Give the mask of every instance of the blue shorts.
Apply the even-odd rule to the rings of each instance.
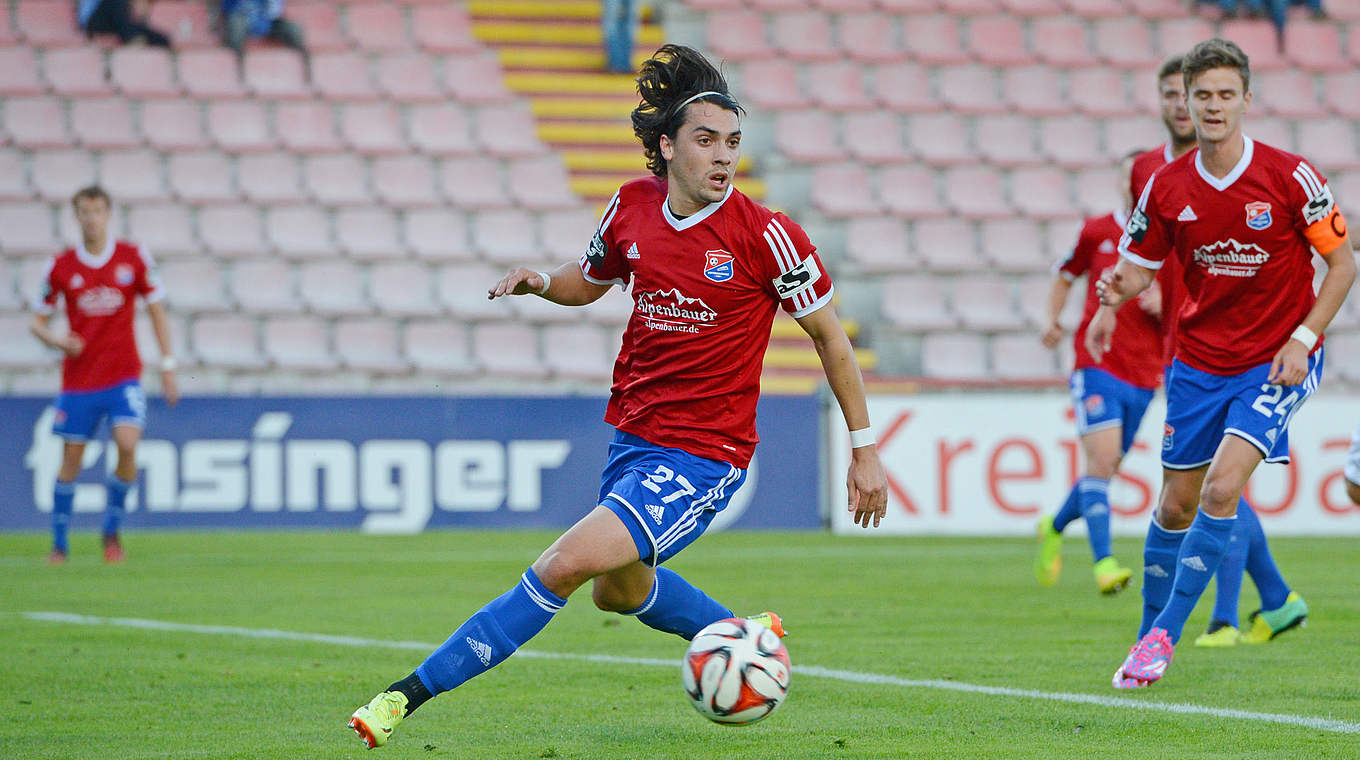
[[[1308,358],[1308,375],[1300,386],[1284,386],[1267,383],[1271,363],[1264,363],[1236,375],[1223,376],[1199,371],[1175,359],[1167,383],[1167,416],[1163,439],[1162,465],[1169,469],[1195,469],[1209,464],[1225,435],[1234,435],[1247,441],[1259,449],[1267,463],[1287,463],[1289,459],[1288,425],[1295,413],[1317,389],[1324,364],[1323,350],[1319,349]]]
[[[145,423],[146,401],[139,381],[132,380],[100,390],[77,392],[63,392],[57,397],[55,405],[56,409],[53,431],[57,436],[71,442],[86,442],[94,436],[101,422],[107,417],[111,426],[127,425],[142,428]]]
[[[1105,371],[1095,368],[1086,368],[1073,371],[1069,383],[1074,405],[1076,423],[1079,434],[1083,436],[1089,433],[1116,426],[1122,426],[1122,453],[1128,453],[1145,412],[1154,395],[1154,390],[1140,388],[1117,378]]]
[[[652,567],[658,566],[698,538],[744,482],[747,472],[728,463],[701,458],[678,449],[662,447],[630,434],[616,431],[603,474],[598,503],[614,511],[631,532],[642,561]]]

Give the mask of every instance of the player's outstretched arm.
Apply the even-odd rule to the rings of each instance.
[[[80,336],[72,332],[68,332],[64,335],[58,336],[53,333],[49,324],[51,315],[39,313],[34,315],[33,320],[30,325],[30,332],[41,341],[50,347],[61,351],[69,356],[77,356],[83,351],[84,343]]]
[[[597,284],[586,280],[579,267],[572,262],[560,266],[552,273],[536,271],[521,266],[513,269],[487,291],[489,299],[512,295],[525,295],[534,294],[561,305],[576,306],[589,304],[603,296],[611,286]]]
[[[832,306],[829,304],[797,320],[813,341],[829,384],[851,432],[851,461],[847,475],[848,501],[847,509],[852,513],[855,522],[865,528],[879,525],[887,509],[887,480],[871,431],[862,377],[849,340]]]
[[[147,308],[153,330],[161,355],[161,384],[162,392],[169,406],[175,406],[180,398],[176,374],[177,366],[173,351],[168,318],[163,303],[157,301],[147,304]]]
[[[1299,327],[1273,357],[1268,382],[1273,384],[1296,385],[1302,383],[1307,374],[1308,356],[1316,342],[1317,336],[1322,334],[1335,316],[1350,291],[1356,277],[1356,265],[1349,241],[1344,239],[1326,253],[1320,254],[1329,267],[1317,291],[1315,303]]]
[[[1056,349],[1063,336],[1063,330],[1059,322],[1059,317],[1072,287],[1072,282],[1060,275],[1054,277],[1048,296],[1047,307],[1048,324],[1041,336],[1041,342],[1047,349]]]

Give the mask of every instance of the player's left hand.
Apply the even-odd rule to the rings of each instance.
[[[1273,357],[1268,378],[1268,383],[1287,386],[1301,385],[1307,374],[1309,349],[1301,341],[1291,338],[1277,352]]]
[[[851,448],[851,461],[847,478],[848,498],[848,510],[851,514],[854,522],[864,528],[878,527],[887,510],[887,479],[875,445]]]
[[[1116,318],[1114,309],[1107,306],[1101,306],[1094,313],[1088,325],[1085,337],[1085,347],[1097,363],[1101,362],[1105,353],[1110,350],[1116,325]]]
[[[161,384],[163,396],[170,407],[174,407],[178,402],[180,396],[176,376],[174,370],[163,370],[161,374]]]

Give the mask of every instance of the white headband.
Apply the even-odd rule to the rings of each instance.
[[[724,94],[716,91],[706,91],[695,94],[684,101],[675,109],[678,111],[690,103],[702,97],[713,95],[724,97]]]

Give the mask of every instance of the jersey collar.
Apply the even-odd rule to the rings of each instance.
[[[668,224],[676,231],[682,231],[690,228],[702,222],[718,211],[732,194],[734,188],[730,183],[721,201],[710,203],[697,212],[682,219],[677,218],[669,209],[669,193],[664,197],[662,207],[663,215]]]
[[[98,269],[107,264],[111,258],[114,251],[115,243],[113,236],[109,235],[106,240],[106,245],[103,251],[98,255],[93,255],[86,250],[84,246],[83,240],[78,240],[75,246],[75,250],[78,260],[83,264],[93,269]]]
[[[1244,148],[1242,156],[1229,174],[1220,179],[1212,175],[1205,167],[1202,162],[1202,151],[1196,151],[1195,166],[1201,178],[1212,187],[1221,192],[1227,189],[1246,171],[1252,160],[1254,149],[1254,141],[1243,133]]]
[[[1164,144],[1163,156],[1165,163],[1170,163],[1175,160],[1172,145],[1170,141],[1169,141]]]

